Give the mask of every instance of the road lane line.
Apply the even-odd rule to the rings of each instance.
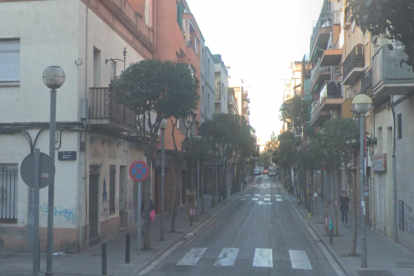
[[[256,248],[255,251],[253,263],[253,267],[273,267],[273,260],[272,253],[272,249],[262,248]]]
[[[270,201],[272,199],[268,198],[264,198],[264,201]]]
[[[270,197],[272,195],[268,194],[265,194],[265,197]]]
[[[260,197],[260,194],[255,194],[256,197]]]
[[[312,267],[309,260],[307,255],[305,251],[295,250],[289,250],[290,260],[291,258],[291,264],[293,269],[303,269],[312,270]]]
[[[214,266],[234,266],[235,261],[239,251],[239,248],[223,248],[218,258],[214,264]]]
[[[281,198],[281,195],[275,195],[276,197]]]
[[[193,248],[176,264],[179,266],[193,266],[198,262],[201,257],[205,252],[208,249],[206,248]]]
[[[284,200],[280,198],[276,198],[276,201],[282,201]]]
[[[252,200],[257,201],[260,199],[258,198],[252,198]]]

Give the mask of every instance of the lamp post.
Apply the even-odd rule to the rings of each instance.
[[[49,156],[54,164],[55,160],[55,150],[56,116],[56,89],[60,88],[64,84],[65,80],[65,74],[63,70],[58,66],[49,66],[44,70],[42,78],[45,85],[51,90],[50,99],[50,125],[49,148]],[[46,276],[53,276],[53,230],[54,208],[54,180],[48,185],[48,212],[47,235],[47,257]]]
[[[364,94],[359,94],[353,99],[352,103],[352,107],[355,112],[359,114],[360,120],[360,174],[360,188],[361,210],[361,263],[361,267],[367,267],[367,250],[366,237],[365,214],[365,196],[364,173],[364,149],[365,115],[370,109],[372,105],[372,101],[370,97]]]
[[[164,161],[164,132],[165,130],[168,126],[168,122],[166,119],[162,119],[161,124],[160,122],[161,136],[161,217],[160,224],[161,222],[160,233],[160,241],[165,241],[165,237],[164,236],[165,232],[164,227],[165,222],[164,219],[164,170],[165,166]]]

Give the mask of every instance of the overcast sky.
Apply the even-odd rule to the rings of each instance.
[[[284,79],[291,78],[290,64],[294,61],[301,61],[304,54],[309,54],[310,38],[314,22],[317,21],[324,0],[258,0],[254,1],[240,0],[187,0],[187,1],[208,46],[213,54],[221,54],[225,64],[231,67],[229,74],[233,80],[243,78],[245,84],[248,88],[250,99],[250,124],[255,128],[257,136],[268,140],[273,130],[277,134],[281,127],[278,117],[278,111],[282,101],[284,86]]]

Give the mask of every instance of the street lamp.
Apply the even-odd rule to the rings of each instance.
[[[164,132],[165,130],[168,126],[168,122],[166,119],[162,119],[160,123],[161,135],[161,218],[160,237],[160,241],[165,241],[164,234],[165,234],[164,225],[164,174],[164,170],[165,166],[164,161]]]
[[[367,267],[367,250],[366,237],[365,214],[365,196],[364,173],[364,149],[365,119],[365,115],[370,109],[372,105],[372,101],[370,97],[364,94],[359,94],[353,99],[352,103],[352,107],[355,112],[359,114],[360,120],[360,174],[360,188],[361,210],[361,248],[362,252],[361,257],[361,267]]]
[[[54,164],[55,160],[55,150],[56,116],[56,89],[60,88],[64,84],[65,80],[65,74],[63,70],[58,66],[49,66],[44,70],[42,78],[44,83],[47,87],[51,89],[50,100],[50,125],[49,148],[49,156]],[[49,184],[48,189],[48,212],[47,235],[47,257],[46,276],[53,276],[53,230],[54,208],[54,178],[53,181]]]

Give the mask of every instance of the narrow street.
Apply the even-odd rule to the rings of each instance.
[[[284,196],[280,187],[275,184],[275,177],[257,176],[256,183],[248,187],[234,202],[228,209],[170,254],[161,262],[145,275],[319,275],[331,276],[336,274],[301,221]]]

